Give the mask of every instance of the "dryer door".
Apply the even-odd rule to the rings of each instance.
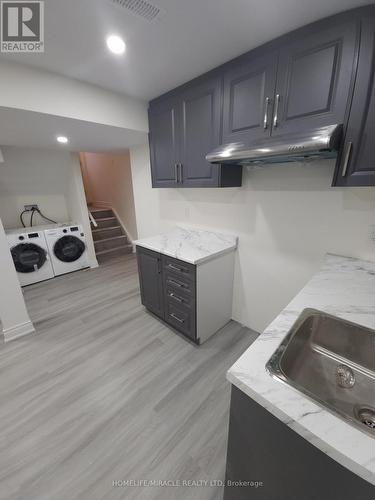
[[[60,261],[69,263],[77,260],[81,257],[84,252],[86,247],[84,242],[78,238],[74,236],[62,236],[54,245],[53,250],[54,254]]]
[[[36,244],[32,243],[20,243],[11,249],[12,258],[16,268],[17,272],[22,273],[29,273],[34,272],[41,268],[45,263],[47,258],[47,254],[46,250]]]

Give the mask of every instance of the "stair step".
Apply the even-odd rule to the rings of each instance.
[[[104,218],[113,217],[114,215],[112,209],[106,208],[97,208],[95,209],[90,209],[90,211],[95,220]]]
[[[94,242],[99,241],[113,237],[119,236],[123,236],[124,232],[121,226],[110,226],[112,227],[108,227],[96,229],[92,230],[92,231]]]
[[[99,262],[100,263],[115,257],[117,257],[121,255],[130,254],[133,252],[133,246],[130,244],[119,247],[100,251],[96,253],[97,258]]]
[[[118,223],[116,217],[107,217],[105,218],[95,219],[96,223],[97,223],[97,227],[94,228],[96,229],[100,229],[108,227],[112,227],[114,226]]]
[[[124,246],[128,244],[128,240],[126,235],[121,235],[94,241],[95,250],[98,252],[106,250],[120,247]]]
[[[109,217],[103,217],[95,219],[96,222],[99,222],[111,220],[112,221],[117,220],[115,216],[111,216]]]
[[[119,225],[115,225],[117,226],[113,226],[102,228],[98,228],[92,229],[93,234],[94,233],[102,231],[107,231],[117,229],[122,227]]]

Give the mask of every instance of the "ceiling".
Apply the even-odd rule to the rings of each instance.
[[[0,134],[2,146],[12,146],[64,150],[76,152],[84,151],[97,152],[125,152],[129,146],[146,143],[148,134],[132,130],[57,116],[29,111],[0,107]],[[56,140],[56,135],[63,135],[69,138],[69,144],[59,144]]]
[[[110,90],[148,100],[273,38],[313,21],[350,8],[370,3],[369,0],[148,0],[160,9],[160,14],[151,22],[107,0],[45,0],[45,54],[2,54],[0,58],[5,58],[95,84]],[[109,53],[105,44],[105,37],[112,32],[123,36],[127,44],[127,53],[123,56],[115,56]]]

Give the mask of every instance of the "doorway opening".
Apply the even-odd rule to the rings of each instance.
[[[85,152],[80,154],[80,164],[86,200],[90,216],[91,227],[97,259],[99,264],[110,259],[133,251],[133,241],[137,239],[137,230],[130,160],[129,152],[119,154],[105,153],[93,153]]]

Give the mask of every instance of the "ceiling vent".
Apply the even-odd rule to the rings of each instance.
[[[113,4],[119,7],[126,9],[131,13],[140,17],[150,22],[154,20],[160,13],[160,9],[147,1],[143,0],[108,0]]]

